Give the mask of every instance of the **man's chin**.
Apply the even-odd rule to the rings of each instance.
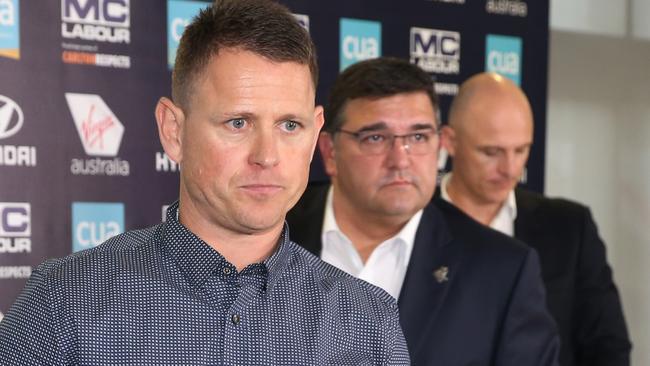
[[[486,200],[488,203],[495,204],[502,204],[506,201],[511,190],[500,190],[498,191],[491,192],[486,196]]]
[[[255,207],[250,207],[247,209],[243,207],[239,209],[236,218],[237,223],[243,232],[249,234],[253,234],[265,232],[276,229],[282,226],[284,222],[286,214],[286,210],[284,210],[279,207],[271,207],[257,206]]]
[[[413,199],[407,200],[401,199],[403,200],[392,200],[383,204],[381,209],[384,214],[388,216],[400,217],[400,216],[409,218],[424,206],[421,202]]]

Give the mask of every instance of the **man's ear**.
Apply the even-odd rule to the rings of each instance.
[[[313,158],[318,140],[320,132],[324,124],[324,111],[323,107],[319,105],[320,106],[316,106],[314,113],[314,133],[312,147],[311,152],[312,150],[312,156],[310,162],[314,159]]]
[[[336,163],[335,159],[334,136],[327,132],[321,132],[318,141],[318,145],[326,173],[331,177],[336,175]]]
[[[178,107],[168,98],[162,97],[158,102],[155,109],[155,116],[157,124],[160,142],[166,154],[176,163],[181,163],[182,157],[182,137],[185,117],[183,111]]]
[[[441,128],[441,133],[440,137],[441,139],[441,147],[445,149],[449,154],[452,158],[455,154],[456,146],[456,132],[453,128],[448,125],[446,125]]]

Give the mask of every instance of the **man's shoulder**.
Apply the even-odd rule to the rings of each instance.
[[[135,258],[149,256],[153,247],[149,245],[159,229],[160,225],[147,228],[128,231],[112,237],[96,247],[77,252],[62,258],[49,259],[38,266],[35,271],[45,278],[54,276],[59,280],[65,280],[71,277],[83,276],[94,273],[102,277],[111,269],[141,261]]]
[[[540,213],[545,213],[555,215],[560,215],[560,217],[582,216],[589,212],[589,208],[582,204],[565,198],[555,197],[549,197],[536,192],[521,188],[516,188],[515,192],[518,214],[520,213],[526,214],[530,209]]]
[[[324,261],[296,243],[291,242],[292,248],[297,266],[304,267],[308,273],[306,280],[312,282],[307,286],[313,286],[317,295],[332,305],[353,306],[375,311],[377,315],[388,312],[397,313],[397,301],[384,290],[365,281],[357,278]]]
[[[509,257],[514,258],[521,258],[529,255],[531,248],[519,240],[492,229],[476,221],[472,218],[450,203],[440,198],[434,199],[435,207],[441,212],[453,238],[454,243],[465,246],[467,254],[475,253],[485,260],[488,261],[495,257],[504,259]]]
[[[310,318],[318,323],[320,339],[329,347],[344,342],[344,349],[357,348],[361,354],[371,354],[371,358],[381,360],[372,364],[408,364],[408,352],[399,323],[399,313],[396,300],[383,290],[364,281],[356,278],[323,261],[297,244],[290,241],[292,254],[284,278],[281,282],[282,290],[277,293],[295,306],[306,309]],[[356,361],[343,361],[347,356],[339,359],[342,364],[366,364],[365,357],[354,356]]]
[[[541,283],[531,282],[527,274],[536,271],[539,266],[537,251],[519,240],[492,229],[474,220],[449,202],[440,199],[434,201],[436,207],[439,211],[450,234],[450,240],[444,250],[443,254],[450,258],[456,258],[454,262],[449,263],[450,269],[455,265],[457,271],[462,271],[462,277],[459,273],[456,278],[464,289],[472,288],[489,289],[492,294],[492,300],[509,298],[513,289],[523,280],[527,286],[540,287]],[[420,246],[426,243],[415,243]],[[427,223],[421,222],[421,226]]]

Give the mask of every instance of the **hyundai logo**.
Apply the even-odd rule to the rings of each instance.
[[[9,137],[17,133],[22,127],[24,120],[24,116],[22,111],[18,104],[6,96],[0,95],[0,139]]]

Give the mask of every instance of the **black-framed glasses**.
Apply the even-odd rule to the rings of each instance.
[[[363,153],[371,155],[380,155],[389,151],[393,146],[396,139],[401,138],[403,147],[409,154],[420,155],[428,154],[435,150],[436,146],[435,142],[439,131],[433,129],[421,130],[406,134],[400,135],[393,134],[387,131],[348,131],[340,128],[335,131],[344,133],[353,137],[357,141],[359,148]]]

